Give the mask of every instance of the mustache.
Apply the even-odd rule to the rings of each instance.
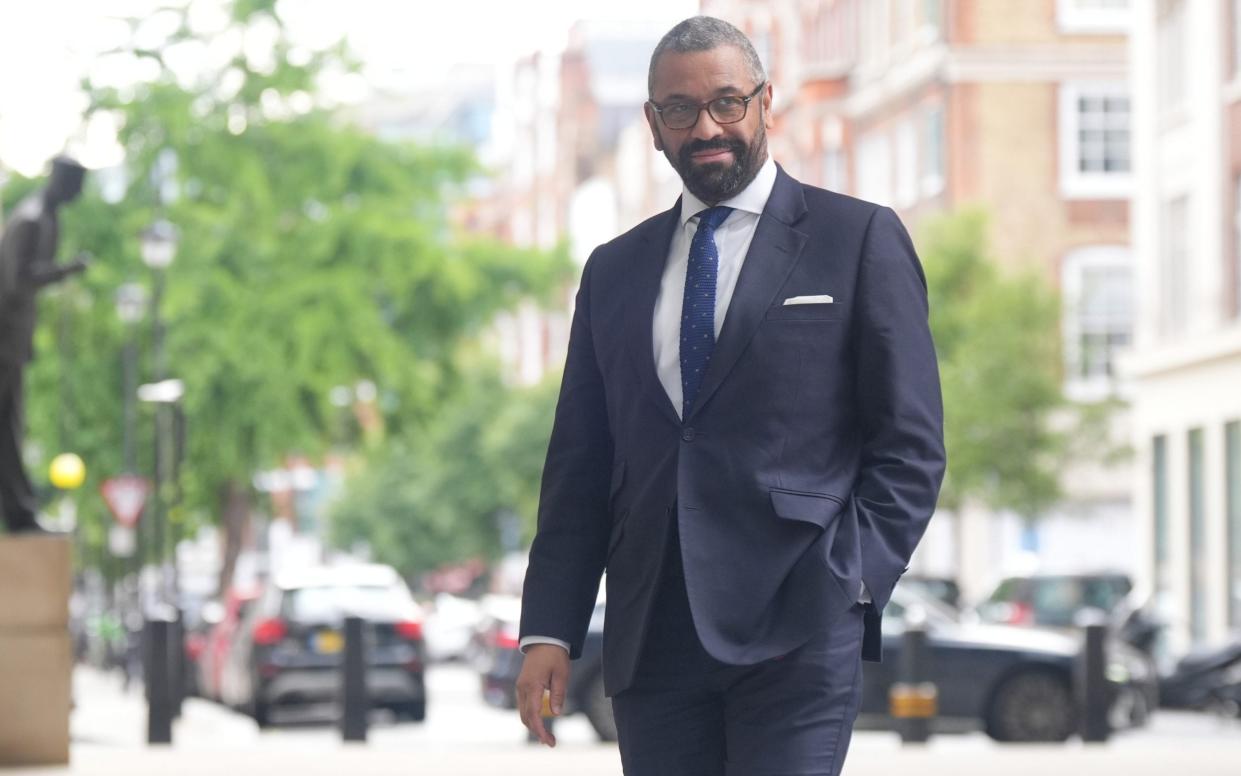
[[[711,140],[695,140],[681,147],[679,155],[682,161],[688,162],[695,153],[714,150],[725,150],[733,152],[735,157],[740,160],[744,155],[746,150],[746,145],[739,140],[733,139],[718,138]]]

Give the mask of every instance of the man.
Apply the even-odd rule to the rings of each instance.
[[[59,209],[80,195],[86,170],[74,160],[62,156],[53,160],[51,177],[46,188],[19,203],[0,237],[0,513],[9,532],[36,532],[40,530],[36,521],[37,503],[22,460],[24,422],[23,373],[25,366],[33,357],[33,337],[36,323],[37,295],[43,288],[84,270],[88,263],[84,256],[60,265],[55,260],[59,239]]]
[[[571,658],[580,652],[602,571],[608,569],[603,671],[606,691],[613,699],[623,766],[629,776],[820,775],[840,773],[859,702],[861,656],[878,659],[879,614],[931,516],[944,468],[941,401],[923,275],[908,236],[891,210],[798,183],[766,156],[773,93],[752,45],[736,27],[699,16],[678,24],[660,41],[651,58],[646,114],[655,144],[684,180],[679,204],[594,251],[583,271],[559,402],[544,473],[539,519],[523,593],[522,644],[526,654],[517,689],[522,722],[546,744],[555,745],[538,713],[546,689],[554,714],[561,711]]]

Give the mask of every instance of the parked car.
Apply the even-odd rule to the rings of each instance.
[[[884,662],[864,664],[860,727],[887,728],[894,722],[888,715],[889,691],[898,678],[906,616],[915,610],[926,620],[929,680],[937,686],[939,714],[934,727],[943,732],[981,729],[995,740],[1013,742],[1064,741],[1076,730],[1077,704],[1071,679],[1082,644],[1079,635],[1059,630],[962,621],[956,612],[917,590],[898,585],[885,612],[883,630]],[[1113,637],[1107,644],[1109,663],[1107,671],[1111,725],[1117,730],[1144,725],[1158,701],[1156,669],[1148,656]]]
[[[1073,627],[1076,617],[1083,609],[1092,608],[1111,613],[1133,607],[1130,598],[1134,588],[1128,574],[1104,572],[1083,574],[1042,574],[1009,577],[1002,580],[978,608],[978,616],[986,622],[1024,626]]]
[[[239,629],[258,593],[258,588],[232,586],[226,591],[222,601],[211,601],[204,605],[201,618],[208,625],[197,661],[197,691],[203,698],[220,701],[223,672]]]
[[[522,658],[519,648],[520,599],[506,596],[500,599],[494,598],[484,602],[485,620],[480,633],[479,648],[483,698],[490,705],[510,709],[516,709],[515,683],[521,668]],[[595,607],[579,659],[573,662],[566,694],[564,714],[584,713],[600,740],[610,742],[617,740],[617,733],[610,700],[604,695],[602,669],[603,624],[605,605],[601,596]]]
[[[928,634],[930,680],[938,686],[939,712],[934,728],[941,733],[980,729],[999,741],[1063,741],[1075,731],[1076,703],[1070,679],[1081,642],[1074,635],[1042,629],[960,622],[955,612],[935,598],[913,588],[898,586],[884,614],[884,662],[864,664],[860,728],[883,729],[894,725],[888,714],[888,696],[899,669],[904,616],[916,607],[926,619]],[[1148,658],[1125,644],[1109,642],[1112,722],[1117,729],[1143,725],[1155,704],[1157,692],[1154,669]],[[616,733],[610,705],[603,696],[601,677],[603,602],[596,606],[580,660],[575,661],[570,677],[566,713],[584,712],[602,738],[612,740]],[[522,664],[517,641],[518,615],[515,602],[506,616],[496,617],[491,627],[490,658],[483,667],[483,697],[493,705],[515,708],[514,684]]]
[[[367,686],[372,706],[387,708],[407,719],[421,722],[426,714],[425,666],[426,658],[421,611],[403,580],[390,566],[368,564],[311,568],[278,577],[257,600],[244,619],[228,659],[221,688],[223,702],[249,713],[262,728],[271,724],[273,712],[278,708],[339,701],[344,644],[343,623],[348,615],[364,619],[367,645]]]
[[[962,595],[958,582],[953,577],[942,577],[917,574],[906,574],[901,577],[900,584],[907,589],[916,588],[954,609],[960,609],[962,605]]]

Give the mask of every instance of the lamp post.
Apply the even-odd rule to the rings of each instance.
[[[118,317],[127,328],[123,354],[123,451],[124,469],[127,474],[133,474],[136,468],[133,439],[135,421],[134,414],[134,402],[137,383],[137,348],[133,330],[134,325],[142,319],[147,305],[147,295],[144,287],[135,283],[126,283],[118,288],[116,294],[116,308]]]
[[[151,385],[161,385],[166,379],[166,363],[164,349],[164,322],[162,316],[162,304],[166,271],[175,259],[179,237],[176,229],[167,219],[159,218],[141,233],[141,254],[143,262],[151,269],[153,277],[153,292],[150,302],[152,326],[152,351],[154,380]],[[166,597],[167,577],[164,571],[165,545],[165,508],[163,494],[164,464],[164,414],[160,405],[165,402],[144,396],[144,390],[150,386],[142,386],[138,391],[139,400],[156,402],[153,467],[153,492],[151,523],[151,535],[154,557],[161,572],[162,590]]]

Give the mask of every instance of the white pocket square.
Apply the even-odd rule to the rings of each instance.
[[[830,304],[834,302],[833,296],[828,295],[810,295],[806,296],[801,296],[791,297],[784,300],[783,305],[818,304]]]

